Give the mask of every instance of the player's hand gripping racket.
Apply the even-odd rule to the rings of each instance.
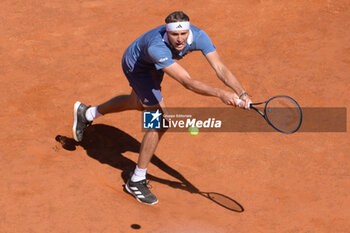
[[[302,121],[302,111],[298,103],[292,98],[288,96],[283,95],[279,95],[271,98],[263,102],[255,103],[250,103],[250,108],[253,109],[261,115],[267,122],[270,126],[279,132],[286,134],[290,134],[296,132],[300,128]],[[266,104],[260,108],[256,107],[256,106]]]

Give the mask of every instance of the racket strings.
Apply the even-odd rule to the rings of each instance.
[[[284,97],[279,97],[270,100],[266,105],[265,110],[265,116],[270,124],[274,127],[280,131],[287,133],[291,133],[296,131],[300,127],[301,119],[301,110],[297,103],[291,99]]]

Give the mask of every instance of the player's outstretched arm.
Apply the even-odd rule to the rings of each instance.
[[[182,66],[175,62],[171,65],[162,69],[163,71],[173,78],[179,82],[186,88],[192,91],[202,95],[210,96],[214,96],[219,98],[226,104],[235,106],[239,106],[238,102],[239,103],[237,94],[217,88],[208,85],[198,80],[194,79],[192,79],[188,73]]]
[[[237,96],[241,96],[241,99],[245,101],[246,107],[247,108],[249,108],[249,105],[251,102],[248,95],[244,93],[246,93],[246,92],[238,80],[233,74],[226,66],[221,60],[216,50],[212,52],[207,54],[206,57],[208,61],[215,71],[218,77],[222,82],[233,90],[239,95]]]

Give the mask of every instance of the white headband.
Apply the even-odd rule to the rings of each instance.
[[[180,22],[170,23],[166,24],[166,31],[170,31],[185,30],[189,30],[190,28],[190,24],[187,20],[186,22]]]

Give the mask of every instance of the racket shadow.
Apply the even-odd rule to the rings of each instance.
[[[222,207],[223,207],[228,210],[240,213],[245,211],[242,205],[233,199],[225,195],[219,193],[213,192],[199,192],[200,195],[207,198]]]
[[[130,172],[134,170],[136,163],[122,154],[128,151],[136,153],[139,153],[141,145],[139,141],[123,131],[112,126],[101,124],[96,124],[87,128],[84,134],[84,138],[82,142],[77,142],[73,139],[65,136],[57,135],[55,139],[65,150],[72,151],[76,150],[76,147],[81,147],[86,151],[87,155],[103,164],[107,164],[122,171],[121,175],[124,182],[126,183],[129,177]],[[229,210],[237,212],[243,212],[243,207],[237,202],[231,198],[219,193],[211,192],[202,192],[197,188],[179,172],[164,162],[158,156],[154,155],[152,156],[151,163],[169,175],[177,179],[179,181],[174,181],[158,177],[151,174],[147,174],[147,178],[152,181],[160,183],[176,189],[184,190],[193,194],[198,194]]]

